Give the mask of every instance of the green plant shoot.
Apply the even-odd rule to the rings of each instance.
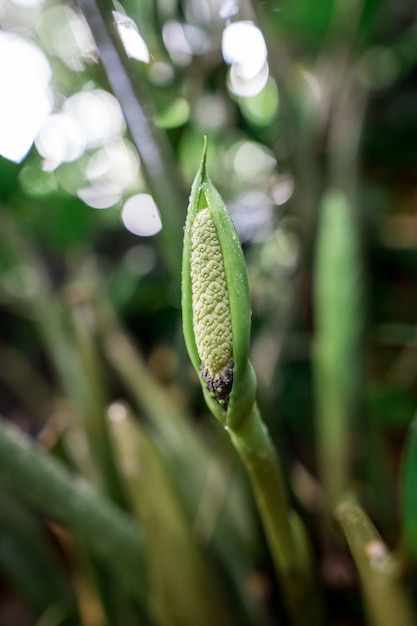
[[[300,559],[300,547],[294,532],[294,513],[290,508],[281,466],[276,450],[260,414],[255,400],[256,380],[249,358],[251,318],[247,270],[239,239],[224,202],[206,174],[207,139],[205,139],[202,159],[192,187],[185,230],[183,258],[182,293],[183,327],[186,344],[193,364],[199,376],[206,402],[211,411],[228,431],[234,446],[246,467],[254,492],[288,610],[294,624],[302,623],[301,613],[307,612],[311,616],[309,597],[311,593],[311,575],[309,559]]]
[[[235,427],[242,422],[252,409],[255,399],[255,376],[248,357],[249,353],[251,318],[247,270],[238,236],[225,204],[206,173],[207,140],[205,139],[202,159],[192,186],[185,229],[183,256],[182,293],[183,328],[186,345],[192,362],[200,378],[206,402],[214,415],[224,426]]]

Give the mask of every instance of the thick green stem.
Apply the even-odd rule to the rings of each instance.
[[[289,504],[279,459],[266,427],[261,418],[255,405],[253,412],[240,428],[229,432],[234,445],[246,466],[255,494],[275,562],[279,572],[297,571],[297,557],[289,519]]]
[[[115,572],[126,589],[142,601],[145,597],[145,573],[140,529],[97,492],[87,482],[72,475],[58,462],[35,448],[27,438],[4,420],[0,418],[0,478],[30,501],[34,506],[45,514],[66,525],[85,541],[93,553],[106,564],[109,570]]]
[[[409,596],[401,580],[401,573],[399,565],[395,558],[390,554],[377,531],[359,504],[353,498],[349,497],[339,503],[335,512],[335,516],[341,527],[345,536],[357,568],[365,600],[365,605],[369,618],[369,623],[373,626],[390,626],[397,624],[403,626],[417,626],[416,616]]]
[[[256,405],[254,405],[252,412],[239,428],[233,430],[228,429],[233,443],[243,462],[250,478],[279,580],[282,586],[283,596],[293,624],[314,623],[313,610],[308,600],[312,598],[311,566],[308,549],[300,545],[300,535],[296,513],[290,507],[279,457]]]

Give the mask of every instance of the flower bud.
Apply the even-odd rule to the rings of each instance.
[[[210,409],[223,425],[233,427],[242,422],[247,412],[251,410],[255,395],[255,378],[248,358],[249,352],[251,317],[247,271],[239,239],[224,202],[206,174],[206,158],[207,142],[205,141],[202,160],[192,187],[185,229],[183,259],[182,292],[183,327],[187,348],[194,366],[199,375],[206,401]]]

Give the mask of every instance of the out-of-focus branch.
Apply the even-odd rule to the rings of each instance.
[[[365,604],[370,623],[376,626],[389,626],[393,624],[400,624],[404,626],[416,626],[416,618],[410,598],[402,582],[398,563],[388,551],[379,534],[359,504],[351,497],[347,497],[339,503],[335,512],[335,516],[345,536],[357,568],[365,600]]]
[[[187,203],[187,196],[181,185],[181,180],[170,145],[163,131],[154,126],[151,121],[154,105],[145,84],[133,79],[120,54],[116,43],[115,36],[109,27],[100,5],[96,0],[77,0],[79,6],[83,12],[95,40],[109,84],[121,107],[132,139],[139,153],[149,188],[161,212],[163,228],[159,236],[165,258],[175,280],[179,286],[183,224]]]

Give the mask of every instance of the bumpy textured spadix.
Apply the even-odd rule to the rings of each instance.
[[[228,290],[221,247],[214,221],[208,208],[203,208],[196,214],[191,231],[191,271],[192,305],[196,346],[201,362],[201,371],[210,391],[221,405],[227,407],[229,397],[233,382],[233,361],[232,328]]]

